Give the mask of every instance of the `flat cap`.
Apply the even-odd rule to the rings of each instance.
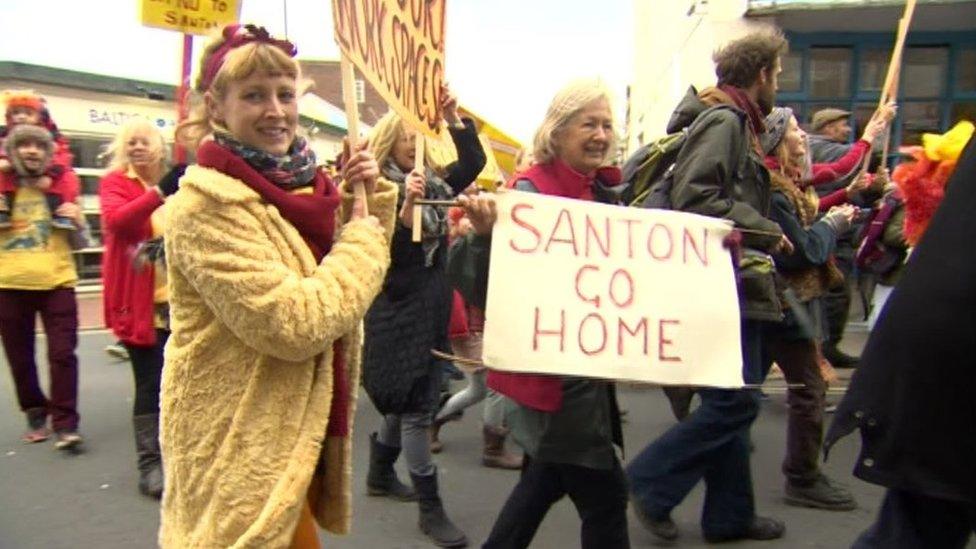
[[[819,132],[823,127],[832,122],[849,117],[852,112],[834,108],[825,108],[813,114],[810,127],[812,131]]]

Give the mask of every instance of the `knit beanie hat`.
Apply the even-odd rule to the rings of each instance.
[[[788,107],[774,107],[770,113],[765,119],[766,130],[760,137],[760,141],[764,155],[769,156],[784,137],[789,122],[793,115],[792,109]]]
[[[16,151],[17,146],[25,142],[34,142],[40,144],[46,152],[43,164],[44,170],[49,165],[54,152],[54,143],[50,132],[43,127],[27,124],[21,124],[11,128],[4,142],[5,152],[18,175],[25,176],[36,176],[40,173],[33,173],[26,169]]]
[[[25,107],[40,112],[44,107],[42,98],[31,90],[5,90],[2,94],[5,105],[5,116],[9,125],[11,110],[16,107]]]

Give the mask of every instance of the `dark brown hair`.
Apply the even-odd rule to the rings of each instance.
[[[766,29],[761,31],[754,32],[727,44],[713,54],[719,84],[725,84],[742,88],[746,88],[755,83],[761,71],[773,68],[778,58],[788,52],[788,42],[779,29]]]

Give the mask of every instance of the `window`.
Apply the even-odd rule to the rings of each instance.
[[[829,107],[851,111],[852,140],[858,138],[875,110],[887,73],[893,38],[890,33],[824,33],[793,33],[789,35],[790,53],[784,57],[777,103],[792,108],[800,120],[808,124],[817,111]],[[904,53],[899,83],[899,113],[891,130],[890,159],[896,159],[899,146],[920,143],[922,133],[943,133],[958,121],[976,119],[976,38],[971,31],[910,32]]]
[[[958,122],[963,120],[976,121],[976,100],[970,101],[961,101],[953,104],[950,115],[949,127],[953,126]]]
[[[790,51],[786,56],[781,59],[782,71],[778,77],[778,84],[780,92],[793,92],[800,91],[802,87],[802,52],[794,51]]]
[[[811,48],[809,54],[810,58],[809,67],[811,87],[810,94],[812,98],[836,98],[847,97],[850,93],[850,80],[852,52],[851,48],[831,48]]]
[[[80,180],[81,186],[81,193],[79,200],[89,224],[91,238],[90,247],[76,253],[75,258],[80,284],[98,284],[101,279],[101,252],[102,240],[101,236],[98,194],[100,175],[109,160],[104,153],[112,138],[83,135],[66,135],[65,136],[69,143],[69,148],[73,156],[73,166]]]
[[[108,158],[104,156],[104,152],[111,141],[111,139],[103,137],[94,137],[70,135],[65,135],[69,142],[69,147],[74,158],[73,166],[83,168],[103,168],[107,165]]]
[[[858,91],[879,94],[884,84],[890,59],[891,54],[890,50],[873,48],[861,51],[861,58],[859,66],[859,80]]]
[[[926,133],[940,133],[939,102],[931,102],[903,102],[899,108],[899,116],[902,122],[901,139],[901,145],[921,145],[921,134]]]
[[[921,97],[941,97],[946,86],[948,63],[948,49],[943,47],[932,48],[926,47],[911,47],[905,49],[900,78],[901,94],[904,98]]]
[[[955,92],[963,92],[976,93],[976,48],[960,50],[956,61],[956,79]]]

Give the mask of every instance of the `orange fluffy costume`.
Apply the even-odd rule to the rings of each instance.
[[[945,134],[923,134],[923,146],[904,147],[901,151],[912,156],[914,161],[903,162],[894,169],[893,179],[900,189],[904,197],[905,211],[904,237],[910,246],[915,246],[920,240],[945,194],[945,186],[955,167],[962,150],[974,133],[974,124],[963,120]]]

